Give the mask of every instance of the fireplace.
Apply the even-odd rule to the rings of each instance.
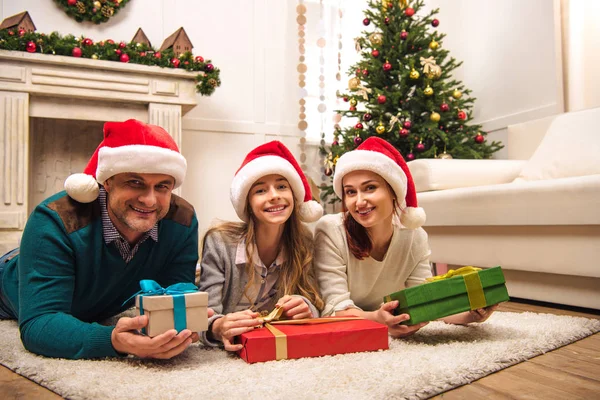
[[[102,126],[105,121],[122,121],[132,118],[161,126],[173,136],[177,144],[181,147],[181,117],[196,105],[195,74],[185,71],[114,62],[0,50],[0,198],[0,255],[18,245],[27,216],[40,201],[62,189],[63,180],[72,173],[82,171],[92,153],[102,138]]]

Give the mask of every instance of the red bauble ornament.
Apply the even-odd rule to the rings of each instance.
[[[185,65],[189,65],[189,61],[185,61],[184,64]]]
[[[401,40],[406,40],[408,36],[408,33],[405,31],[404,31],[400,33],[400,36]]]
[[[369,113],[365,113],[363,116],[363,120],[367,122],[371,120],[372,119],[372,115]]]
[[[365,18],[364,20],[363,18],[363,25],[368,26],[370,24],[370,20],[369,18]]]
[[[351,111],[355,111],[358,109],[354,106],[350,106],[349,109]]]
[[[110,39],[109,40],[108,38],[107,43],[111,44],[111,45],[115,43],[114,40]]]
[[[415,11],[413,8],[409,7],[407,9],[406,7],[405,14],[406,16],[411,17],[414,15]]]
[[[14,36],[14,31],[10,30],[9,32],[8,30],[9,36]]]
[[[120,55],[120,61],[124,63],[128,63],[130,60],[130,58],[128,54],[124,53]]]
[[[26,51],[30,53],[32,53],[36,52],[36,45],[33,41],[29,41],[26,46]]]
[[[361,144],[363,140],[360,136],[356,136],[354,139],[354,144],[357,146]]]
[[[82,42],[83,45],[87,46],[91,46],[93,43],[93,41],[89,38],[85,38]]]
[[[334,140],[331,145],[332,145],[332,147],[338,146],[339,144],[340,143],[336,140]]]
[[[466,118],[466,113],[463,111],[459,111],[457,115],[458,119],[463,120],[467,119]]]
[[[408,153],[406,157],[407,160],[410,161],[414,160],[415,159],[415,155],[412,153]]]
[[[18,32],[19,37],[23,37],[25,35],[26,31],[23,29],[19,29]]]
[[[154,53],[154,57],[160,59],[162,56],[163,55],[159,52],[155,52],[157,53]]]
[[[378,103],[380,104],[384,104],[386,101],[387,100],[385,95],[379,95],[377,99]]]
[[[357,69],[355,72],[355,76],[358,76],[356,77],[360,76],[362,72],[361,69]]]
[[[384,23],[387,25],[388,25],[390,21],[389,17],[387,17],[384,19]]]
[[[418,152],[421,152],[425,150],[425,145],[422,143],[418,143],[415,148]]]
[[[399,134],[401,137],[405,137],[408,136],[409,132],[409,130],[404,128],[402,128],[401,130],[400,128]]]
[[[387,7],[388,5],[388,9],[392,9],[393,8],[393,4],[390,0],[390,2],[388,2]]]
[[[449,111],[449,105],[445,103],[444,103],[440,105],[440,109],[442,112],[446,112]]]
[[[145,57],[146,56],[146,52],[140,52],[140,54],[138,54],[142,57]]]
[[[195,58],[195,62],[201,63],[204,62],[204,58],[201,56],[196,56]]]
[[[405,129],[409,129],[413,126],[412,125],[411,121],[407,120],[403,122],[403,126]]]
[[[123,49],[124,48],[126,47],[126,43],[122,42],[119,43],[119,48]]]
[[[343,99],[344,102],[348,102],[349,100],[350,99],[346,96],[344,96]]]
[[[205,67],[205,71],[208,72],[212,72],[214,70],[214,66],[211,64],[206,64]]]
[[[74,47],[72,51],[72,56],[75,57],[80,57],[82,56],[82,52],[81,48],[77,47]]]
[[[77,2],[77,0],[68,0],[67,3],[70,6],[75,6]]]
[[[333,174],[333,170],[331,168],[327,167],[326,169],[325,167],[324,174],[326,176],[331,176]]]
[[[120,56],[122,53],[123,52],[119,49],[115,49],[115,53]]]
[[[431,24],[432,24],[433,27],[435,27],[439,26],[439,21],[438,19],[434,19]]]
[[[178,68],[180,65],[180,60],[177,58],[172,58],[171,61],[172,65],[176,68]]]
[[[383,70],[386,71],[386,72],[391,70],[392,68],[392,67],[391,63],[387,62],[383,64]]]
[[[369,71],[366,69],[365,68],[362,72],[363,76],[365,76],[365,77],[369,75]]]
[[[358,122],[355,126],[355,130],[356,129],[362,130],[364,127],[362,123]]]
[[[479,134],[475,136],[474,139],[476,143],[480,144],[484,142],[485,138],[483,135]]]
[[[371,55],[372,53],[372,56],[376,58],[379,57],[380,53],[377,49],[373,49]]]

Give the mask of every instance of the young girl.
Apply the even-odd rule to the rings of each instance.
[[[427,323],[410,326],[398,325],[411,317],[407,313],[395,316],[391,313],[398,305],[397,301],[381,304],[384,296],[402,289],[423,283],[431,274],[429,259],[430,252],[425,231],[420,226],[426,221],[423,209],[417,207],[416,191],[408,167],[399,152],[387,142],[377,137],[369,137],[356,150],[345,153],[337,162],[334,178],[334,191],[343,202],[343,213],[323,217],[317,225],[315,235],[315,267],[321,292],[326,304],[321,315],[354,315],[377,321],[388,326],[390,335],[397,337],[409,336]],[[447,323],[465,324],[472,322],[484,322],[496,307],[489,307],[444,318]]]
[[[319,294],[312,268],[313,250],[312,235],[301,222],[314,222],[322,216],[323,210],[317,202],[311,200],[311,192],[305,176],[291,153],[281,142],[273,141],[256,148],[249,153],[231,183],[230,199],[241,223],[227,222],[209,230],[203,240],[203,249],[201,265],[200,290],[209,292],[209,305],[216,313],[209,320],[209,330],[202,335],[205,344],[216,346],[222,344],[226,350],[235,351],[242,349],[242,345],[233,343],[233,338],[260,325],[259,316],[279,306],[284,310],[283,316],[292,319],[317,317],[324,304]]]

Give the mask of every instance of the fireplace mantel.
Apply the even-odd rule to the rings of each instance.
[[[0,50],[0,198],[0,255],[18,244],[26,220],[28,209],[29,122],[30,117],[95,121],[117,121],[133,118],[164,127],[173,137],[181,148],[181,117],[196,105],[195,73],[174,69],[107,61],[41,54]]]

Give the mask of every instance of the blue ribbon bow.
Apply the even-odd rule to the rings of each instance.
[[[187,328],[186,309],[185,294],[190,293],[197,292],[198,288],[193,283],[179,283],[171,285],[166,288],[161,287],[155,280],[141,280],[140,283],[141,290],[133,295],[127,300],[123,304],[127,303],[130,300],[139,295],[139,303],[140,315],[144,315],[143,302],[143,296],[150,296],[169,295],[173,297],[174,317],[174,327],[178,333]],[[142,332],[146,332],[144,328]]]

